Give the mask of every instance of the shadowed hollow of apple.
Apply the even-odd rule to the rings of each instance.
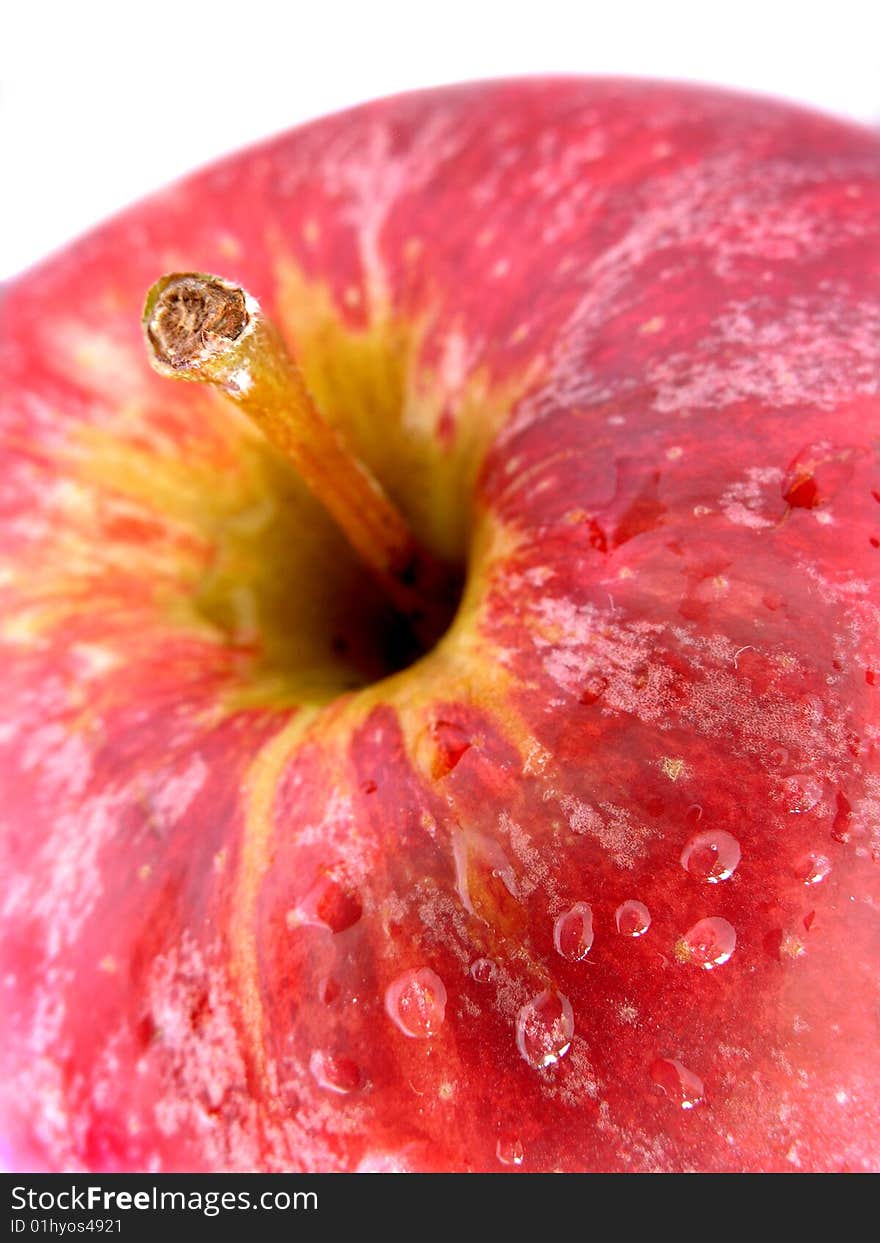
[[[150,361],[159,374],[200,384],[222,392],[229,419],[240,419],[236,406],[260,435],[243,439],[240,449],[262,480],[259,503],[219,515],[213,527],[214,558],[192,597],[195,610],[235,646],[251,647],[258,657],[252,698],[319,702],[378,681],[409,666],[430,651],[447,632],[463,599],[464,561],[470,532],[460,515],[471,508],[459,488],[446,501],[446,510],[458,509],[438,542],[435,504],[433,531],[416,515],[414,524],[394,493],[394,472],[375,470],[362,444],[353,445],[332,417],[326,418],[277,329],[253,297],[231,282],[198,272],[165,276],[148,292],[143,327]],[[401,400],[401,382],[363,385],[355,400],[376,432],[401,425],[399,413],[382,407]],[[382,360],[386,379],[404,366],[406,354]],[[360,352],[359,362],[375,375],[376,351]],[[337,342],[337,363],[343,370],[351,360]],[[395,347],[393,332],[384,349]]]

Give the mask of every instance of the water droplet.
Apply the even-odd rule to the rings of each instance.
[[[828,875],[832,869],[831,861],[824,855],[811,853],[804,856],[796,866],[796,872],[805,885],[816,885],[823,881]]]
[[[826,440],[804,446],[789,465],[782,487],[783,498],[790,507],[812,510],[826,504],[845,489],[850,483],[861,451],[851,446],[834,444]]]
[[[516,1025],[516,1040],[519,1051],[524,1060],[534,1068],[546,1068],[558,1062],[569,1050],[574,1030],[573,1010],[567,997],[552,991],[544,991],[523,1006],[518,1013]]]
[[[816,507],[819,503],[819,490],[815,478],[809,474],[797,474],[788,484],[783,494],[785,500],[791,507],[811,509]]]
[[[361,1086],[362,1078],[360,1068],[349,1057],[333,1055],[316,1049],[310,1058],[309,1069],[316,1082],[323,1088],[340,1095],[346,1095],[355,1091]]]
[[[317,925],[326,927],[335,933],[343,932],[359,921],[362,915],[362,902],[340,867],[325,869],[297,906],[287,914],[288,927],[293,928],[303,925]]]
[[[340,996],[340,987],[336,980],[329,976],[322,978],[318,985],[318,997],[322,1004],[330,1005]]]
[[[646,904],[636,900],[627,900],[618,907],[615,915],[618,932],[629,937],[639,937],[646,933],[651,923],[651,916]]]
[[[343,932],[354,925],[361,918],[362,912],[361,902],[357,896],[340,885],[330,883],[326,888],[317,904],[318,918],[335,933]]]
[[[470,829],[459,827],[453,831],[452,838],[458,892],[467,911],[506,936],[511,936],[522,932],[527,919],[525,910],[518,898],[515,872],[501,846],[495,839]]]
[[[705,1100],[704,1082],[677,1059],[657,1058],[650,1067],[650,1075],[654,1083],[658,1085],[669,1098],[684,1110],[690,1110]]]
[[[601,675],[591,675],[587,679],[580,696],[580,704],[588,706],[598,701],[604,693],[608,686],[608,679]]]
[[[589,521],[588,527],[589,535],[588,543],[590,547],[604,553],[608,551],[608,542],[606,533],[602,526],[594,518]]]
[[[789,757],[789,752],[784,746],[774,746],[768,753],[768,762],[775,767],[783,767],[788,763]]]
[[[732,925],[726,920],[720,917],[709,917],[701,920],[688,931],[676,945],[676,955],[680,961],[694,964],[710,970],[727,962],[734,951],[736,944],[736,932]]]
[[[554,945],[559,954],[572,961],[582,960],[588,955],[594,939],[591,907],[586,903],[581,902],[575,904],[571,909],[558,916],[554,925]]]
[[[470,973],[473,979],[479,983],[484,984],[490,983],[495,977],[497,970],[496,964],[491,959],[485,958],[481,958],[476,960],[471,964]]]
[[[411,1038],[426,1039],[435,1035],[444,1021],[447,995],[444,984],[437,974],[429,968],[407,970],[396,977],[385,991],[385,1010],[402,1033]]]
[[[831,837],[842,844],[847,844],[850,840],[853,833],[858,827],[853,820],[852,806],[849,800],[841,789],[836,794],[835,802],[836,810],[831,832]]]
[[[422,733],[417,742],[417,752],[420,763],[430,774],[433,780],[439,780],[448,775],[457,765],[473,744],[468,732],[461,726],[454,722],[439,719],[434,721]]]
[[[741,860],[741,848],[736,838],[724,830],[712,829],[697,834],[690,838],[683,850],[680,859],[682,867],[692,875],[713,884],[731,878]]]
[[[524,1159],[524,1147],[518,1138],[499,1138],[496,1147],[496,1155],[499,1163],[509,1166],[521,1166]]]
[[[801,814],[809,812],[820,802],[823,792],[822,783],[810,774],[800,773],[787,778],[783,783],[783,790],[787,808],[790,814]]]

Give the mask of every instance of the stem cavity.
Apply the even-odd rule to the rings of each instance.
[[[298,365],[259,303],[243,289],[215,275],[189,273],[164,275],[148,292],[142,324],[151,365],[162,375],[215,386],[243,410],[298,473],[313,495],[325,506],[362,560],[381,582],[391,603],[405,620],[422,651],[433,645],[445,629],[458,587],[454,571],[425,550],[379,482],[318,410]]]

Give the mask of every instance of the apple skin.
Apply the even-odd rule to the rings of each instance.
[[[73,1170],[867,1170],[880,1168],[880,1051],[877,718],[880,636],[880,138],[862,129],[775,102],[671,84],[557,78],[480,84],[394,98],[323,120],[223,162],[141,204],[11,285],[2,302],[0,809],[3,877],[0,1117],[10,1167]],[[377,681],[383,611],[340,540],[298,485],[219,398],[151,374],[139,334],[144,291],[164,270],[220,271],[257,295],[292,343],[325,414],[345,429],[428,544],[469,564],[465,598],[447,637],[414,667]]]

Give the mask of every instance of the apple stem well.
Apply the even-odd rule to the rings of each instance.
[[[142,324],[151,365],[163,376],[211,385],[236,404],[293,467],[312,494],[323,504],[368,569],[379,581],[396,613],[406,622],[417,650],[428,651],[446,630],[461,591],[456,570],[437,558],[417,540],[404,518],[378,480],[319,411],[299,367],[274,324],[251,295],[230,281],[203,273],[176,273],[163,276],[148,292]]]

